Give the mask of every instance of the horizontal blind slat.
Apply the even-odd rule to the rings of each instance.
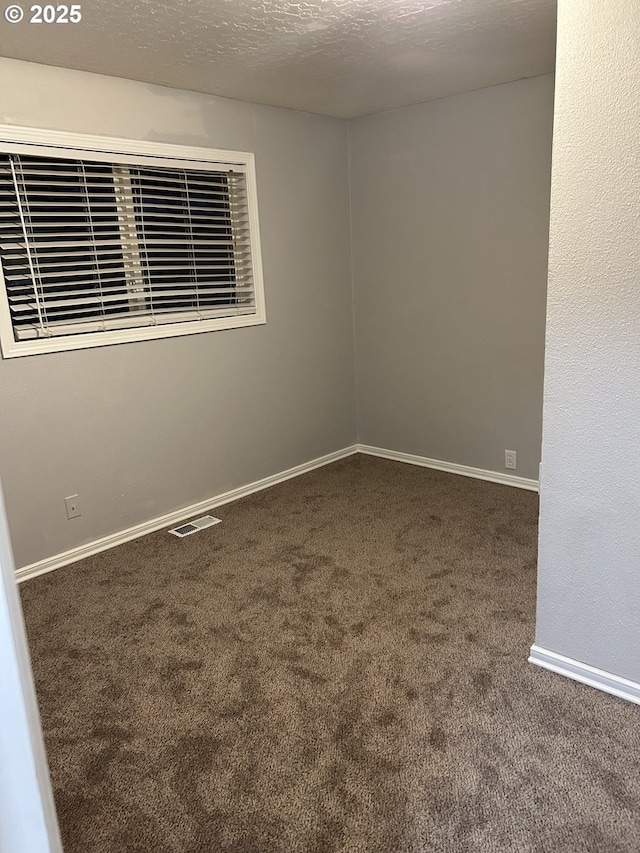
[[[128,301],[130,294],[125,288],[115,292],[104,290],[99,294],[95,292],[85,297],[74,293],[72,298],[67,299],[59,297],[46,299],[46,310],[62,309],[66,311],[83,306],[95,306],[99,303],[107,303]],[[209,299],[236,293],[237,288],[212,288],[206,291],[191,287],[180,289],[156,290],[153,294],[153,299],[159,299],[166,300],[171,297],[180,297],[180,300],[192,295],[202,294],[204,298]],[[24,304],[14,301],[14,310],[18,313],[32,311],[34,306],[29,304]],[[150,296],[150,294],[142,292],[138,295],[143,298]],[[241,293],[243,288],[238,288]]]
[[[226,263],[207,263],[199,264],[197,268],[189,268],[182,265],[153,265],[147,272],[151,272],[156,276],[169,278],[173,275],[193,275],[197,277],[211,270],[222,272],[235,269],[235,265],[230,265]],[[65,278],[71,281],[74,285],[82,283],[82,279],[76,277],[91,272],[91,270],[72,270],[66,269],[61,271],[39,272],[39,279],[45,283],[49,283],[55,286],[55,282],[49,282],[54,278]],[[116,270],[103,268],[95,273],[95,279],[104,281],[114,277]],[[24,280],[28,275],[28,270],[23,273],[5,273],[5,278],[10,288],[11,282]],[[125,262],[121,268],[125,271],[134,267]],[[141,274],[140,281],[144,281],[144,273]]]
[[[16,340],[23,340],[50,337],[47,331],[55,331],[55,336],[91,333],[144,327],[174,323],[196,323],[207,319],[211,319],[250,315],[255,313],[255,304],[248,304],[220,309],[210,308],[202,309],[197,317],[191,312],[183,312],[175,311],[165,315],[160,314],[152,316],[139,317],[135,316],[112,318],[107,317],[98,321],[87,320],[77,324],[60,322],[51,330],[41,329],[34,325],[27,327],[22,327],[16,330]]]
[[[83,251],[71,252],[39,252],[39,265],[63,265],[58,259],[63,258],[65,264],[72,266],[79,263],[88,263],[79,258],[91,255],[94,247],[101,256],[127,254],[126,249],[123,253],[122,247],[113,242],[106,244],[97,243],[93,242],[89,248],[84,243],[76,243],[68,248],[72,249],[76,248]],[[189,253],[197,253],[204,261],[208,257],[213,259],[229,255],[231,251],[226,243],[221,249],[212,249],[208,244],[186,245],[171,243],[170,250],[172,254]],[[4,252],[5,266],[24,263],[27,258],[26,251],[18,252],[15,248]],[[249,249],[245,248],[239,253],[236,248],[236,254],[246,257],[249,253]],[[60,244],[52,243],[51,248],[59,248]],[[242,257],[235,262],[242,263]]]
[[[82,180],[81,172],[69,170],[46,169],[47,164],[43,161],[43,169],[23,166],[22,172],[26,179],[36,182],[36,178],[45,179],[53,186],[68,186]],[[134,167],[130,170],[135,181],[142,177],[153,185],[168,185],[177,187],[183,184],[183,178],[173,170],[167,170],[165,175],[160,175],[159,170],[147,171]],[[207,178],[208,175],[217,176],[220,172],[187,172],[191,184],[215,192],[226,192],[226,182]],[[91,184],[99,177],[102,184],[109,185],[104,176],[109,174],[105,166],[96,166],[94,171],[90,164],[85,163],[86,177],[87,183]],[[0,166],[0,180],[4,174],[11,179],[11,170]],[[63,177],[73,178],[75,181],[66,181],[54,180]],[[25,163],[26,155],[19,158]]]
[[[62,245],[92,246],[128,244],[134,242],[134,238],[117,240],[119,232],[115,230],[105,231],[100,230],[94,238],[83,241],[77,238],[90,238],[88,232],[69,232],[63,229],[55,231],[45,232],[39,232],[36,239],[31,239],[29,243],[31,247],[36,248],[58,247]],[[184,236],[168,230],[155,230],[152,235],[147,236],[144,241],[147,245],[167,245],[173,242],[171,238],[175,238],[175,243],[185,243]],[[203,235],[194,235],[194,241],[196,245],[211,245],[230,246],[230,240],[207,237]],[[9,247],[17,245],[26,249],[26,244],[0,238],[0,247]]]

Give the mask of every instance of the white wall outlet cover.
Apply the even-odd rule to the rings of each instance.
[[[64,498],[65,504],[67,517],[69,520],[81,516],[81,512],[79,502],[79,498],[77,494],[66,497]]]
[[[512,450],[505,450],[505,468],[510,469],[517,469],[516,455],[516,451]]]

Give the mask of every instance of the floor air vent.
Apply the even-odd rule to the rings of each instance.
[[[169,531],[172,534],[179,537],[184,537],[192,534],[198,531],[221,522],[222,520],[208,515],[179,526]]]

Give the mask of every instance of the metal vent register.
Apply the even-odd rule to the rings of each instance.
[[[181,538],[192,534],[208,527],[212,526],[221,522],[221,519],[207,515],[193,521],[179,526],[169,531],[172,534]]]

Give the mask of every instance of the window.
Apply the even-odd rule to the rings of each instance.
[[[5,357],[253,325],[265,322],[253,154],[213,151],[44,132],[15,128],[0,128],[0,340]]]

